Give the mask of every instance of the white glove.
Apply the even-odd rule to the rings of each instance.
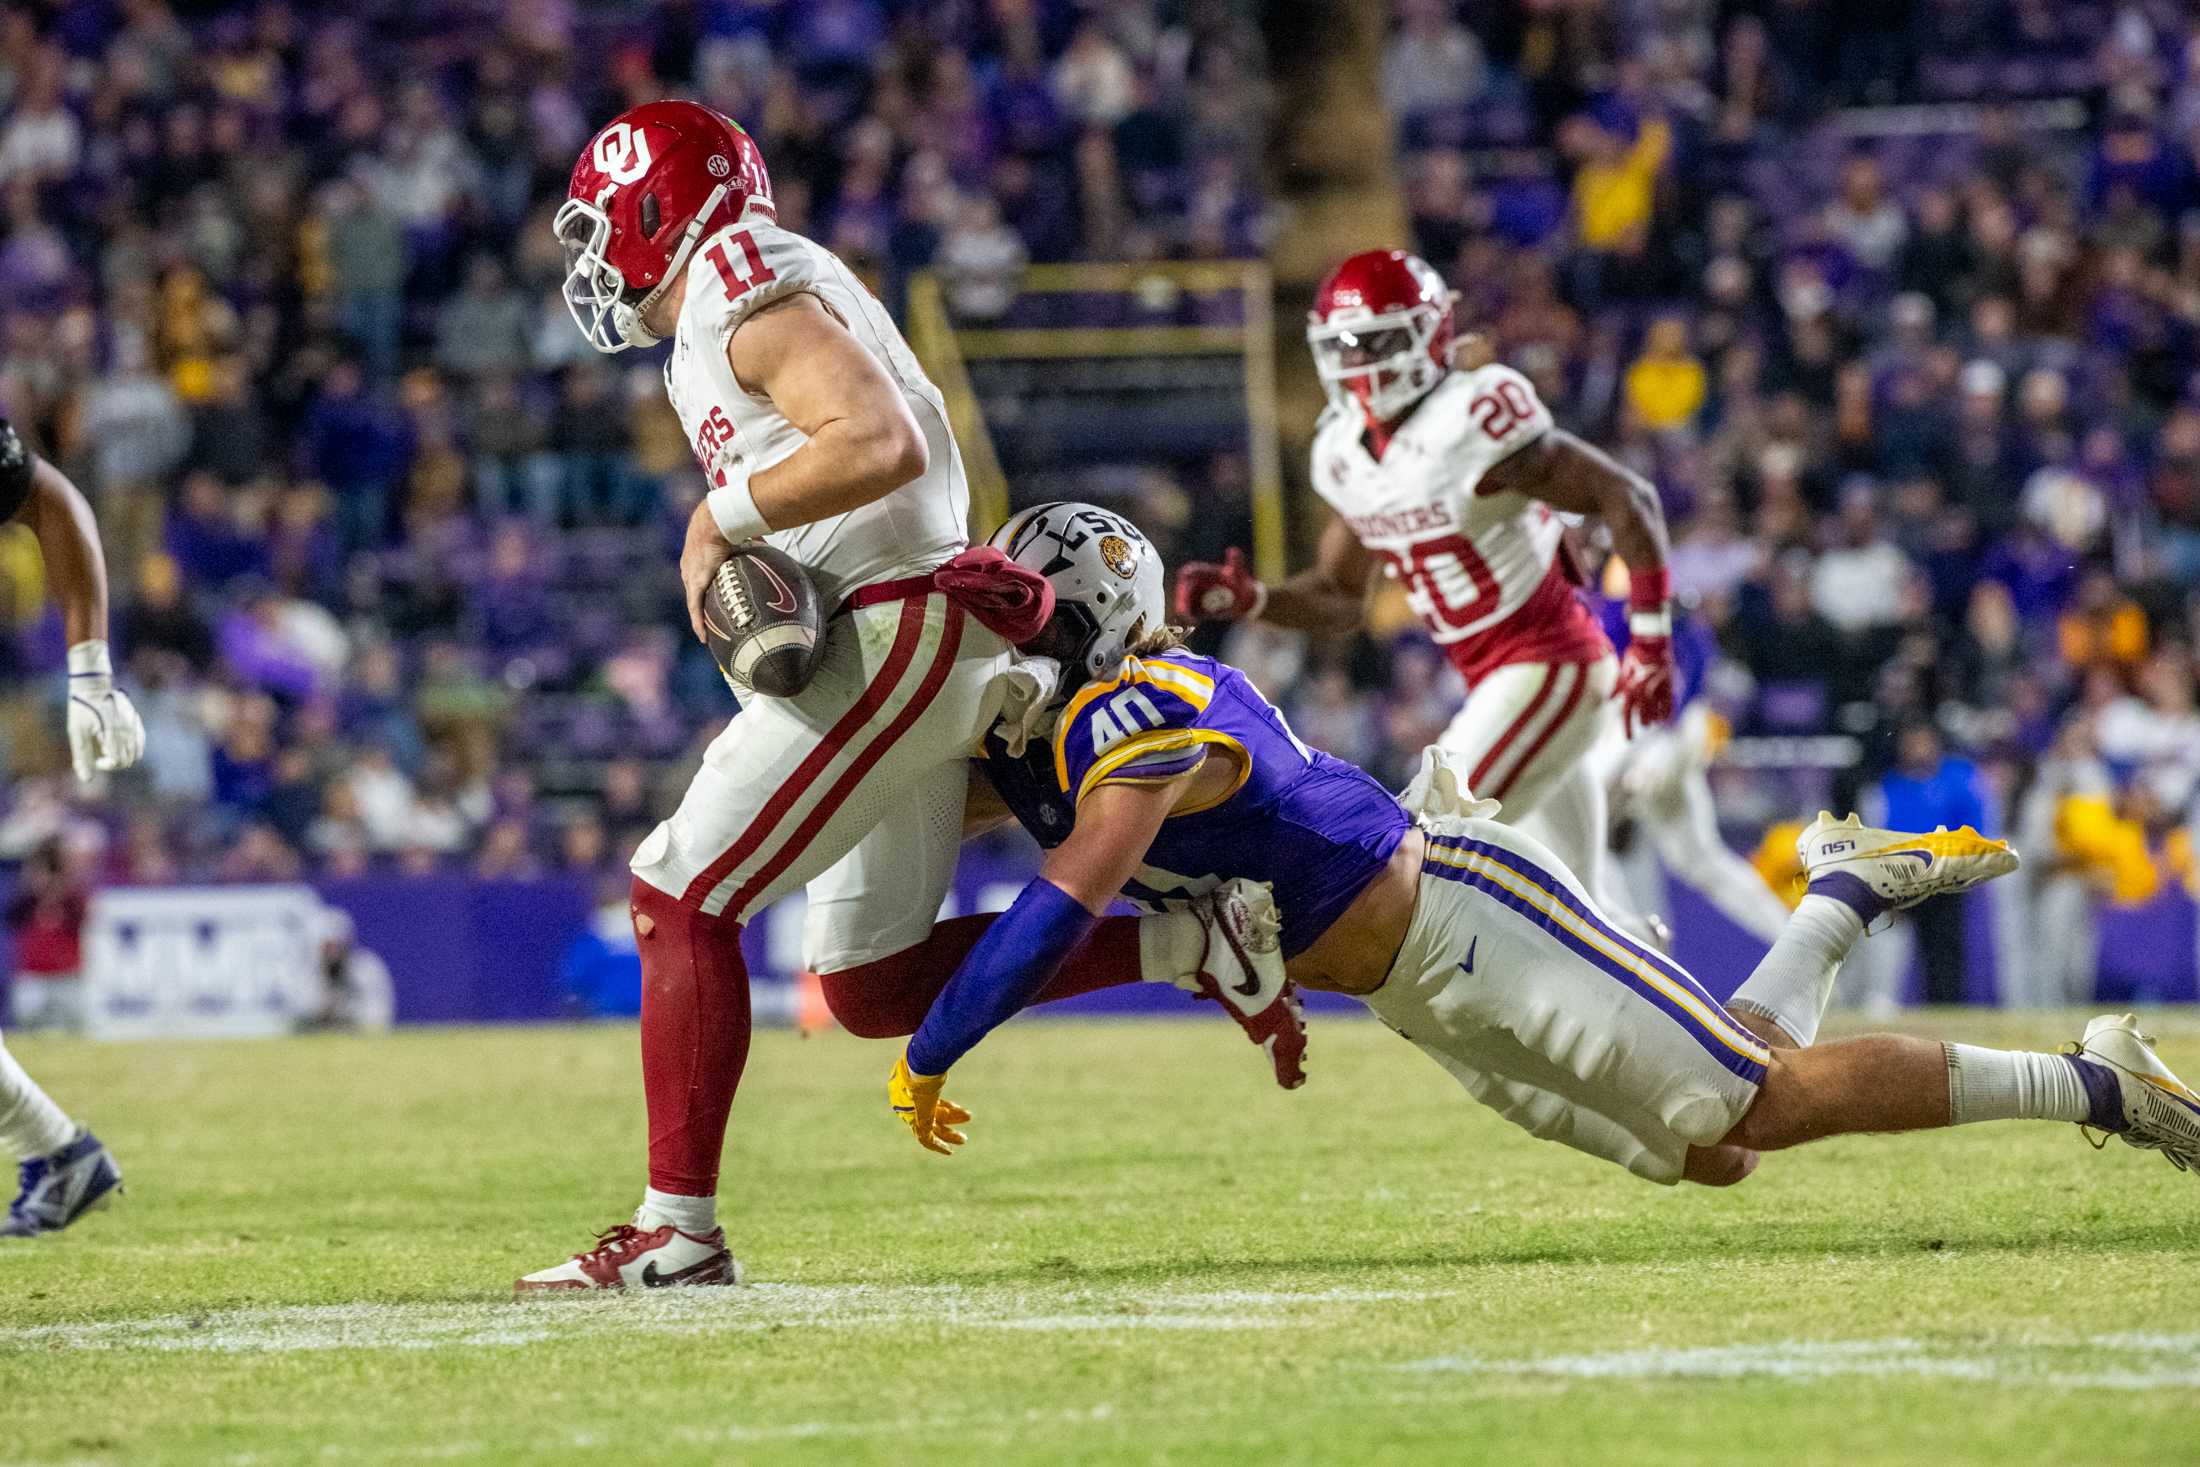
[[[996,724],[1009,757],[1022,757],[1031,740],[1047,732],[1057,711],[1053,703],[1062,678],[1061,664],[1053,658],[1020,654],[1015,664],[1002,676],[1005,687],[1004,709]]]
[[[68,652],[68,696],[67,729],[75,775],[80,782],[89,782],[95,771],[109,772],[133,766],[143,753],[144,731],[141,719],[126,695],[114,686],[107,643],[102,640],[90,640],[73,645]]]
[[[1433,822],[1494,818],[1501,808],[1498,800],[1477,798],[1469,788],[1467,777],[1441,748],[1432,745],[1424,749],[1422,763],[1415,777],[1398,799],[1400,804],[1426,828],[1435,828]]]

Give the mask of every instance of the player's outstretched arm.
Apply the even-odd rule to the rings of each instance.
[[[74,770],[80,781],[90,781],[94,772],[124,769],[137,761],[143,751],[143,726],[127,697],[114,686],[108,640],[108,586],[100,535],[88,501],[61,472],[28,452],[10,425],[0,426],[0,504],[20,505],[13,516],[30,529],[38,543],[51,592],[61,606],[68,645],[68,731]]]
[[[1565,511],[1595,516],[1606,525],[1614,548],[1629,571],[1630,637],[1617,693],[1630,734],[1636,726],[1663,722],[1672,715],[1677,678],[1671,645],[1670,583],[1666,526],[1656,490],[1649,482],[1577,436],[1555,427],[1493,467],[1484,478],[1479,493],[1516,492]]]
[[[1235,620],[1257,618],[1283,627],[1319,631],[1350,631],[1362,622],[1374,562],[1347,523],[1333,514],[1323,531],[1313,566],[1269,587],[1254,577],[1241,551],[1232,548],[1222,563],[1191,562],[1181,568],[1176,581],[1176,614],[1188,620]]]
[[[940,1096],[946,1071],[990,1032],[1027,1005],[1089,934],[1140,862],[1164,820],[1196,776],[1189,774],[1155,783],[1104,783],[1080,804],[1072,835],[1046,857],[1040,873],[967,955],[933,1005],[889,1077],[889,1105],[927,1149],[949,1156],[966,1138],[957,1128],[969,1114]]]
[[[30,490],[19,517],[37,539],[51,593],[62,609],[66,638],[72,646],[94,640],[104,642],[108,634],[108,585],[100,534],[88,502],[69,480],[48,463],[33,458],[30,465]]]
[[[808,440],[778,464],[749,475],[734,474],[706,500],[726,540],[736,543],[851,511],[879,499],[924,474],[930,461],[925,439],[900,390],[881,364],[814,295],[798,293],[758,309],[737,327],[727,345],[728,361],[740,386],[765,396]]]

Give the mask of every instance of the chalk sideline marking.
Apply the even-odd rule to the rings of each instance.
[[[507,1347],[593,1336],[733,1334],[789,1329],[876,1329],[921,1325],[1035,1332],[1244,1331],[1286,1327],[1322,1309],[1428,1299],[1428,1291],[1343,1289],[1296,1292],[1084,1286],[1066,1283],[1053,1286],[927,1286],[762,1284],[732,1289],[685,1289],[654,1294],[517,1302],[352,1304],[250,1308],[129,1319],[0,1328],[0,1355],[27,1350],[143,1350],[159,1352],[286,1353],[348,1349],[429,1349]]]
[[[1412,1374],[1552,1379],[1558,1381],[1647,1380],[1675,1378],[1813,1380],[1837,1376],[1909,1377],[2063,1389],[2155,1390],[2200,1387],[2200,1334],[2126,1334],[2054,1339],[2025,1339],[1955,1344],[1900,1338],[1774,1342],[1689,1348],[1650,1348],[1518,1358],[1447,1355],[1406,1362],[1391,1368]]]

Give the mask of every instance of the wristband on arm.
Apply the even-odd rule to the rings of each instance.
[[[721,482],[707,494],[706,501],[712,518],[727,541],[735,546],[762,538],[771,531],[755,502],[750,485],[750,472],[746,464],[736,461],[720,469]]]
[[[942,990],[906,1050],[906,1062],[914,1075],[939,1077],[991,1031],[1030,1003],[1099,922],[1081,903],[1042,876],[1032,880],[1009,909],[991,924]]]
[[[1671,584],[1670,572],[1665,566],[1636,570],[1630,566],[1629,601],[1629,629],[1632,636],[1667,637],[1671,636],[1671,617],[1669,607]]]
[[[107,640],[94,638],[76,643],[68,647],[66,661],[67,673],[70,679],[95,677],[112,678],[112,667],[109,646]]]

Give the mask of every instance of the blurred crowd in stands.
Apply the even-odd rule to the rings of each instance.
[[[786,222],[846,255],[897,305],[912,271],[937,268],[965,317],[997,315],[1025,261],[1255,256],[1271,229],[1258,181],[1274,104],[1248,0],[723,0],[583,6],[571,0],[361,0],[348,6],[45,0],[0,19],[0,397],[17,424],[95,497],[119,588],[118,642],[149,727],[144,770],[117,784],[99,870],[112,879],[466,868],[492,874],[615,867],[730,705],[705,655],[685,637],[670,560],[698,484],[648,359],[592,357],[560,305],[549,213],[592,122],[668,90],[713,102],[759,134]],[[1836,799],[1966,786],[1995,824],[2046,831],[2047,869],[2134,900],[2172,877],[2200,782],[2200,25],[2175,4],[2036,0],[1400,0],[1380,74],[1415,239],[1464,293],[1461,316],[1535,379],[1564,422],[1609,444],[1658,484],[1674,528],[1676,588],[1725,649],[1708,693],[1741,736],[1847,736],[1860,752]],[[1233,647],[1268,678],[1307,737],[1399,780],[1457,699],[1448,668],[1408,630],[1389,624],[1340,652],[1246,634]],[[0,858],[67,827],[54,703],[61,647],[28,546],[0,539],[0,735],[10,767]],[[1745,826],[1794,813],[1743,791],[1730,812]]]
[[[1562,420],[1608,445],[1658,484],[1673,529],[1675,589],[1717,632],[1725,655],[1709,693],[1740,735],[1848,735],[1861,751],[1834,798],[1909,809],[1973,807],[2024,840],[2037,879],[2063,873],[2093,891],[2133,903],[2193,873],[2190,825],[2200,814],[2200,195],[2200,22],[2181,4],[2016,0],[1512,5],[1400,0],[1383,75],[1418,244],[1464,292],[1462,314],[1535,380]],[[1377,758],[1427,728],[1362,730],[1351,747]],[[1409,707],[1425,697],[1417,658],[1398,681]],[[1314,700],[1345,718],[1344,690],[1316,682]]]
[[[708,656],[685,635],[672,557],[700,484],[650,353],[604,360],[588,350],[557,295],[563,264],[548,223],[590,129],[625,105],[671,92],[711,102],[757,133],[774,178],[781,223],[825,241],[898,303],[912,271],[938,269],[958,310],[983,315],[1028,261],[1257,255],[1263,215],[1255,185],[1268,108],[1259,35],[1242,0],[708,0],[582,5],[569,0],[364,0],[348,5],[50,0],[6,7],[0,40],[0,409],[93,497],[116,581],[116,644],[149,729],[145,763],[87,807],[66,785],[57,700],[60,637],[27,539],[0,537],[0,860],[66,833],[87,877],[277,879],[304,871],[616,869],[661,809],[664,781],[733,708]]]

